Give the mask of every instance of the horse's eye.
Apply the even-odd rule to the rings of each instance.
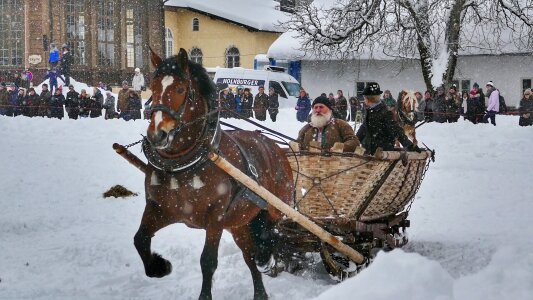
[[[178,88],[177,91],[177,93],[182,94],[186,91],[185,90],[184,88]]]

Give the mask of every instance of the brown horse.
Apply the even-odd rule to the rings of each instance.
[[[413,144],[417,145],[415,126],[417,121],[417,116],[418,108],[419,104],[414,92],[405,90],[402,90],[399,95],[398,100],[397,107],[398,121],[404,130],[404,132],[409,139],[413,142]],[[399,146],[399,143],[396,144]]]
[[[152,93],[152,114],[143,147],[149,163],[145,173],[146,206],[139,229],[134,238],[135,246],[143,262],[148,277],[163,277],[171,272],[171,263],[151,250],[151,239],[158,230],[173,223],[181,222],[193,228],[202,228],[206,230],[205,242],[200,261],[203,278],[200,299],[211,299],[212,278],[217,265],[218,247],[224,229],[229,231],[240,249],[252,275],[254,287],[254,299],[266,299],[267,295],[258,266],[266,270],[273,264],[271,253],[274,241],[273,226],[283,215],[229,176],[206,157],[210,151],[216,152],[288,204],[292,201],[294,188],[291,169],[285,155],[273,141],[257,132],[245,131],[224,131],[220,128],[215,100],[216,94],[214,85],[201,65],[189,61],[185,49],[180,49],[179,54],[163,60],[151,50],[151,60],[156,70],[150,86]]]

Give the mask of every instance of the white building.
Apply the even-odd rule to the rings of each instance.
[[[301,84],[313,98],[323,93],[335,92],[339,89],[344,91],[345,96],[351,96],[363,90],[365,82],[373,81],[378,82],[383,90],[389,89],[394,97],[403,89],[425,91],[426,89],[423,79],[420,64],[417,60],[402,63],[384,58],[369,60],[362,55],[361,59],[347,61],[329,60],[317,60],[310,56],[298,51],[299,43],[290,32],[286,32],[271,45],[267,55],[272,59],[299,62],[300,69],[290,73],[299,80]],[[486,82],[492,81],[501,92],[509,106],[518,106],[523,90],[532,87],[533,75],[533,52],[526,53],[495,55],[463,55],[459,56],[455,74],[456,83],[460,90],[469,90],[476,81],[484,91]]]

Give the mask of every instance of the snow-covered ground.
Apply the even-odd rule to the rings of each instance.
[[[162,280],[145,277],[142,263],[133,245],[133,240],[144,206],[143,175],[111,150],[112,142],[126,144],[139,140],[148,122],[97,119],[67,120],[17,117],[13,118],[0,117],[0,269],[0,299],[196,299],[199,293],[202,279],[199,262],[205,231],[191,229],[181,224],[172,225],[156,233],[152,247],[173,263],[173,272]],[[282,272],[277,278],[263,277],[271,299],[465,299],[533,299],[533,227],[530,223],[533,201],[532,162],[533,128],[518,127],[518,118],[497,116],[498,126],[472,124],[461,121],[456,124],[426,124],[418,129],[419,139],[436,150],[437,160],[430,168],[411,210],[410,242],[404,249],[379,254],[372,264],[359,275],[340,284],[334,284],[320,266],[297,276]],[[238,249],[229,235],[225,234],[220,246],[218,267],[214,280],[213,295],[215,299],[253,299],[251,278]],[[294,137],[302,124],[296,122],[293,109],[280,112],[277,123],[265,124]],[[140,195],[132,198],[103,198],[101,194],[115,184],[122,184]],[[243,121],[232,120],[234,124],[249,128]],[[139,145],[132,151],[142,157]]]

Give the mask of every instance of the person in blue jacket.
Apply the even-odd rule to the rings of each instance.
[[[62,75],[61,75],[54,69],[50,69],[52,70],[48,70],[46,75],[43,80],[49,79],[50,92],[53,94],[54,92],[54,88],[57,89],[58,87],[58,83],[57,79],[60,78],[63,82],[63,84],[65,84],[65,80]]]
[[[297,110],[296,116],[298,121],[301,122],[306,122],[309,114],[311,110],[311,102],[305,90],[302,88],[300,91],[300,95],[299,95],[295,109],[296,110]]]
[[[49,60],[50,66],[51,68],[55,68],[58,64],[60,59],[60,54],[59,50],[55,44],[56,43],[51,43],[50,46],[50,53]]]

